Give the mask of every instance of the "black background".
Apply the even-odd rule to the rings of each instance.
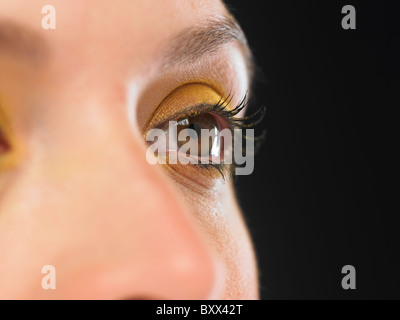
[[[255,160],[256,169],[252,175],[238,178],[237,193],[255,243],[260,271],[262,299],[400,299],[400,242],[398,216],[400,212],[399,197],[399,148],[397,111],[399,107],[400,11],[395,5],[395,1],[294,1],[275,0],[257,1],[225,1],[244,29],[255,55],[259,68],[252,106],[267,106],[266,121],[267,137],[262,150]],[[341,268],[346,265],[354,265],[357,271],[357,290],[344,291],[341,286]],[[344,30],[341,25],[343,5],[354,5],[357,13],[357,30]]]

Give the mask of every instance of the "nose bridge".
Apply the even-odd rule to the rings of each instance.
[[[82,297],[115,298],[147,297],[166,298],[206,298],[213,286],[216,271],[214,258],[209,249],[195,229],[193,221],[187,209],[162,173],[160,169],[147,163],[143,144],[135,137],[113,132],[106,130],[100,134],[93,134],[58,146],[58,152],[49,151],[50,157],[44,157],[34,166],[41,166],[40,170],[32,170],[38,174],[35,187],[43,188],[50,196],[37,207],[39,217],[51,220],[55,246],[48,259],[53,260],[58,269],[59,294],[65,294],[71,297],[78,295]]]

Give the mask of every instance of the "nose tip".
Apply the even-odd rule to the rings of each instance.
[[[207,251],[199,248],[193,248],[190,252],[174,254],[164,257],[160,257],[159,262],[155,261],[152,270],[147,269],[137,274],[137,277],[132,277],[132,284],[126,293],[118,293],[118,299],[123,298],[137,299],[184,300],[204,300],[211,299],[215,288],[218,271],[217,263]]]
[[[116,263],[100,262],[79,267],[79,272],[72,272],[66,271],[64,277],[60,271],[57,276],[63,278],[58,283],[58,290],[61,290],[61,298],[74,299],[128,300],[202,300],[215,299],[218,280],[221,274],[218,262],[210,249],[202,243],[193,239],[186,239],[185,243],[173,248],[168,245],[174,245],[173,242],[163,246],[159,245],[158,249],[146,248],[152,251],[145,254],[132,252],[131,259],[125,259],[123,264],[120,260]],[[66,288],[65,292],[62,287]]]
[[[190,211],[178,201],[172,189],[165,187],[160,193],[154,187],[151,191],[146,188],[135,190],[135,199],[145,198],[143,193],[152,194],[152,199],[141,202],[134,211],[128,209],[130,200],[111,216],[107,207],[103,214],[96,210],[97,223],[79,233],[74,232],[75,225],[65,232],[75,234],[75,246],[71,249],[70,244],[65,243],[60,248],[67,248],[61,256],[58,265],[69,265],[66,269],[58,272],[60,293],[67,298],[100,299],[191,300],[201,300],[212,299],[222,274],[214,249],[208,243],[206,235],[200,231]],[[72,265],[64,262],[71,259],[71,252],[76,262]],[[131,198],[123,195],[124,200]],[[63,293],[63,286],[68,289]],[[112,203],[122,203],[116,200]]]
[[[152,279],[154,288],[154,293],[150,292],[150,296],[157,297],[157,294],[161,294],[162,299],[166,298],[174,300],[178,299],[200,300],[211,299],[213,292],[216,287],[216,281],[218,277],[218,266],[214,257],[205,247],[196,247],[192,246],[192,248],[187,248],[188,252],[178,254],[169,258],[168,266],[164,270],[157,273],[158,277]],[[162,290],[158,287],[163,281]],[[163,269],[162,264],[159,269]]]

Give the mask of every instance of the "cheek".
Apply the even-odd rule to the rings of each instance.
[[[187,190],[182,192],[188,203],[191,204],[200,229],[216,252],[221,263],[223,270],[219,285],[220,291],[218,296],[222,299],[259,299],[257,265],[254,251],[250,236],[242,215],[240,208],[238,207],[234,193],[228,183],[215,188],[208,196],[200,196],[197,194],[190,194]]]

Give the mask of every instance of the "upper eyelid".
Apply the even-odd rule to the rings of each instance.
[[[172,115],[167,119],[154,126],[154,128],[164,127],[164,125],[170,121],[178,120],[187,117],[192,117],[208,113],[213,113],[223,118],[230,125],[231,129],[234,127],[249,128],[254,126],[261,122],[264,117],[265,108],[261,108],[254,113],[247,117],[241,118],[236,116],[247,108],[247,94],[245,94],[238,104],[232,109],[228,109],[234,97],[234,94],[228,94],[225,98],[221,97],[219,101],[214,104],[207,104],[201,103],[188,108],[184,111],[178,112]],[[251,120],[257,116],[259,116],[259,119],[257,119],[253,122],[247,123],[247,121]]]
[[[151,107],[152,103],[147,104],[148,108],[153,110],[146,117],[146,121],[142,121],[142,136],[145,137],[149,129],[160,127],[161,124],[181,117],[193,116],[196,111],[200,112],[215,111],[215,105],[221,105],[222,101],[227,110],[231,109],[231,105],[235,105],[239,102],[230,94],[227,96],[226,92],[241,91],[240,89],[222,79],[218,81],[207,78],[203,78],[190,81],[185,81],[173,86],[173,88],[164,93],[162,98],[157,99],[154,104],[158,107]],[[230,104],[226,103],[228,97],[233,99],[229,99]],[[145,110],[142,106],[141,110]],[[246,95],[245,91],[243,94]]]
[[[160,123],[155,125],[154,127],[157,128],[170,121],[178,120],[183,118],[186,117],[192,117],[197,116],[199,115],[213,112],[214,110],[215,105],[207,104],[199,104],[191,107],[190,107],[184,111],[178,112],[171,116],[167,119]],[[194,112],[199,112],[195,115]]]

